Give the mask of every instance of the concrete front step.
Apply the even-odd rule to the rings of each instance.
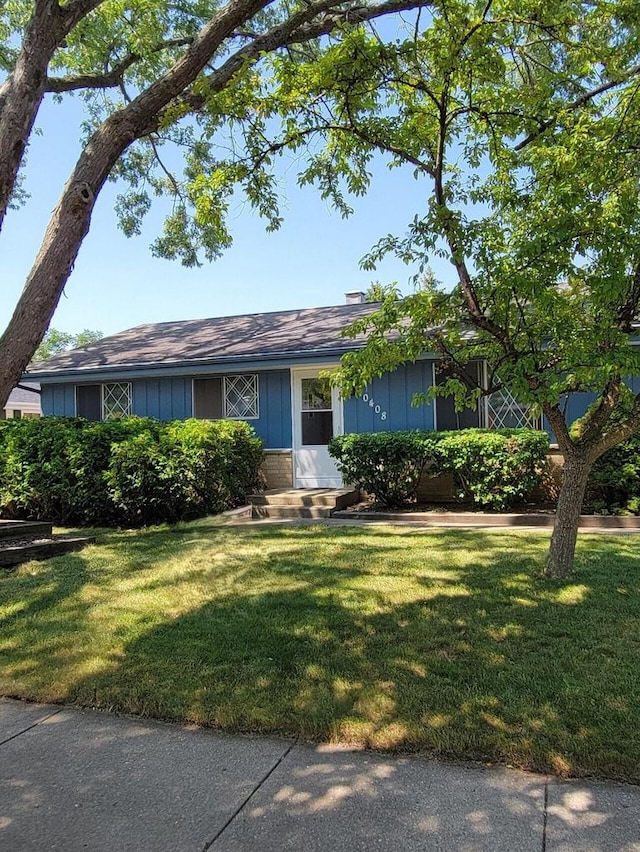
[[[319,488],[317,489],[273,489],[248,496],[250,503],[255,506],[296,506],[301,507],[324,506],[333,509],[342,509],[359,501],[359,492],[349,488]]]
[[[248,499],[253,508],[253,517],[262,518],[328,518],[335,510],[343,509],[359,501],[359,492],[350,488],[318,488],[316,489],[273,489],[258,494],[250,495]]]
[[[319,506],[270,505],[266,506],[253,506],[253,518],[279,518],[283,519],[292,518],[329,518],[332,512],[331,508],[324,506]]]
[[[52,524],[47,522],[14,521],[10,520],[0,520],[0,539],[27,538],[47,538],[51,536],[52,532]]]

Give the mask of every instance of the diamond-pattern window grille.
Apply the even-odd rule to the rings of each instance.
[[[487,402],[487,419],[489,428],[505,428],[534,427],[539,425],[537,420],[531,416],[529,405],[519,403],[510,391],[506,388],[489,395]]]
[[[131,385],[127,383],[102,384],[103,400],[103,419],[107,420],[110,419],[131,414]]]
[[[258,375],[239,375],[237,376],[226,376],[224,382],[224,417],[244,419],[259,417],[258,400]]]

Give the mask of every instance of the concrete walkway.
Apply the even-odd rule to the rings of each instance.
[[[229,736],[203,730],[119,717],[97,712],[0,700],[0,851],[53,850],[164,852],[315,850],[354,852],[361,850],[434,850],[508,852],[640,852],[640,788],[596,782],[565,782],[503,768],[443,764],[421,758],[393,758],[360,751],[311,746],[274,738]]]

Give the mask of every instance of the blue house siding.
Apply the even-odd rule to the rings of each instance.
[[[163,421],[188,418],[192,416],[192,380],[185,377],[170,378],[149,379],[132,381],[132,409],[134,414],[140,416],[148,416]]]
[[[433,402],[415,407],[411,405],[414,394],[426,392],[433,382],[433,362],[427,360],[401,366],[394,372],[373,380],[362,395],[344,401],[344,433],[361,432],[375,432],[414,429],[430,430],[434,428],[434,406]]]
[[[248,421],[268,449],[286,449],[292,446],[290,370],[286,369],[258,372],[259,390],[259,418]],[[149,416],[159,420],[187,419],[193,415],[192,396],[192,377],[174,377],[139,379],[132,381],[132,412],[138,416]],[[75,383],[42,384],[41,404],[44,415],[75,416]]]
[[[285,370],[258,372],[259,402],[259,418],[247,420],[268,448],[291,448],[291,397],[289,371]],[[192,377],[165,378],[137,380],[133,382],[133,413],[139,416],[149,416],[161,420],[185,419],[193,416],[193,405],[192,396],[193,390]]]
[[[66,416],[75,416],[75,384],[69,383],[51,385],[41,384],[41,403],[43,415]]]
[[[287,449],[292,447],[292,419],[290,370],[277,370],[259,373],[259,419],[247,421],[254,427],[257,435],[263,440],[266,449]]]

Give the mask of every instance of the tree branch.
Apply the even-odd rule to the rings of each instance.
[[[0,150],[2,154],[0,161],[0,230],[15,186],[17,176],[43,95],[47,67],[58,45],[64,37],[65,31],[61,23],[60,8],[56,0],[39,0],[35,7],[31,18],[25,28],[22,43],[12,72],[0,86]]]
[[[125,73],[130,67],[145,58],[139,54],[131,53],[115,65],[112,69],[101,74],[88,74],[57,78],[48,78],[45,89],[48,93],[62,93],[89,88],[102,89],[120,87]],[[158,53],[168,49],[179,47],[188,46],[193,43],[193,37],[171,39],[163,42],[151,49],[149,53]]]
[[[630,416],[626,419],[624,423],[616,426],[601,437],[599,441],[593,443],[590,452],[591,459],[594,461],[611,448],[626,440],[636,434],[640,431],[640,394],[635,397],[634,407]]]
[[[71,0],[60,7],[62,13],[62,17],[66,33],[68,33],[83,19],[107,0]]]
[[[99,193],[118,159],[134,141],[157,129],[161,123],[163,111],[171,104],[189,109],[205,105],[205,96],[180,97],[193,83],[222,45],[272,0],[232,0],[211,18],[172,67],[132,101],[105,120],[88,141],[63,191],[12,317],[0,340],[0,398],[4,401],[29,362],[49,323],[72,269],[81,244],[89,229],[92,212]],[[258,60],[263,53],[328,34],[341,23],[358,24],[385,14],[425,5],[424,0],[388,0],[374,6],[336,9],[341,4],[329,1],[309,5],[238,50],[208,78],[210,92],[221,91],[242,67]],[[58,34],[50,40],[37,68],[40,78],[37,101],[31,97],[26,111],[30,122],[19,138],[27,139],[44,90],[48,63],[58,41]],[[101,4],[96,0],[74,0],[65,7],[69,15],[85,13]],[[15,182],[15,173],[8,185],[9,194]],[[0,114],[0,130],[5,117]],[[42,40],[42,31],[35,33]],[[23,58],[30,55],[23,50]]]
[[[547,418],[555,435],[560,450],[565,458],[572,457],[575,455],[575,448],[568,429],[564,412],[560,408],[559,404],[551,404],[547,403],[542,405],[542,411]]]
[[[601,395],[598,407],[594,409],[586,419],[586,424],[580,437],[580,442],[586,445],[597,443],[603,431],[607,424],[616,405],[620,398],[621,386],[621,379],[617,377],[608,381]]]
[[[325,12],[318,21],[312,20],[321,12],[327,9],[327,3],[309,5],[286,21],[272,27],[241,48],[207,77],[209,94],[214,94],[222,90],[239,70],[247,63],[256,60],[262,53],[271,52],[278,48],[306,42],[331,33],[340,24],[357,25],[392,12],[405,11],[431,5],[431,0],[385,0],[385,2],[366,7],[358,7],[340,11]],[[196,93],[190,92],[179,98],[176,105],[181,106],[188,111],[199,112],[207,102],[207,96],[200,91]],[[160,116],[156,116],[144,135],[157,129],[161,120]],[[343,0],[339,0],[334,5],[339,5]]]
[[[561,110],[572,112],[587,104],[599,95],[611,90],[629,80],[640,73],[640,64],[636,64],[629,69],[624,75],[607,82],[589,91],[584,93],[570,103],[563,106]],[[520,151],[556,124],[558,120],[558,115],[551,118],[540,122],[539,127],[528,135],[515,146],[515,151]]]

